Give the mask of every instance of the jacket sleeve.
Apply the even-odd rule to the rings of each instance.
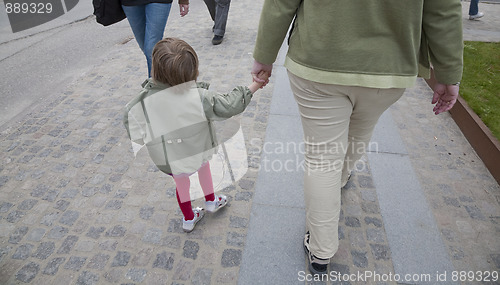
[[[255,60],[261,63],[268,64],[272,64],[275,60],[294,17],[298,8],[300,7],[302,0],[265,0],[262,11],[259,24],[257,37],[253,55]]]
[[[462,22],[462,7],[459,0],[424,0],[422,34],[423,39],[422,44],[428,46],[421,46],[420,65],[427,68],[430,62],[433,66],[437,81],[443,84],[452,84],[460,81],[462,76],[463,68],[463,45]]]
[[[202,98],[203,106],[206,116],[210,120],[221,120],[229,118],[243,112],[250,102],[252,97],[252,93],[248,87],[239,86],[236,87],[230,92],[226,94],[222,94],[204,89],[202,92]]]

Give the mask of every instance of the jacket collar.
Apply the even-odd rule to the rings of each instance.
[[[142,87],[148,89],[165,89],[171,87],[169,84],[166,84],[159,82],[154,81],[152,78],[148,78],[142,83]]]
[[[162,90],[167,88],[172,87],[171,85],[159,82],[154,81],[152,78],[147,78],[141,85],[142,87],[149,90],[157,89],[158,90]],[[203,82],[199,82],[195,81],[197,87],[205,89],[208,89],[210,85],[209,83]]]

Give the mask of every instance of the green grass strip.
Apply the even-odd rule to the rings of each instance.
[[[500,140],[500,43],[470,42],[465,42],[464,51],[464,72],[460,88],[460,95],[465,99],[468,104],[492,132],[495,137]]]

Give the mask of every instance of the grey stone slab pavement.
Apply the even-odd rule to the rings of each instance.
[[[301,156],[301,124],[282,62],[284,55],[283,49],[269,85],[258,92],[245,112],[232,120],[241,124],[244,142],[231,146],[247,154],[238,162],[249,169],[231,185],[216,184],[217,189],[229,197],[229,204],[224,210],[204,218],[192,233],[186,234],[181,229],[181,213],[177,205],[173,180],[157,170],[145,154],[134,158],[121,121],[123,106],[137,94],[146,74],[145,59],[133,39],[106,52],[101,64],[66,86],[64,92],[52,95],[50,102],[3,128],[0,137],[0,284],[354,284],[432,284],[459,281],[472,271],[477,284],[479,271],[484,278],[490,272],[490,284],[494,284],[491,273],[500,271],[500,189],[449,115],[433,116],[430,103],[431,93],[421,80],[383,115],[375,132],[369,154],[361,160],[351,180],[343,191],[339,233],[339,250],[330,263],[331,276],[342,276],[351,280],[338,282],[332,278],[323,282],[310,282],[302,244],[305,224],[302,187]],[[189,16],[182,18],[172,12],[164,35],[183,38],[194,47],[200,58],[200,80],[210,82],[211,88],[224,93],[237,85],[249,84],[253,50],[262,1],[241,0],[232,2],[226,37],[220,46],[211,45],[211,21],[203,2],[192,2]],[[480,3],[480,9],[487,15],[479,21],[469,21],[464,13],[464,38],[471,40],[500,41],[500,5]],[[399,280],[386,278],[404,273],[412,274]],[[462,2],[464,11],[468,10],[468,2]],[[192,205],[203,205],[198,198]],[[233,178],[240,169],[233,168]],[[286,161],[293,169],[285,169]]]

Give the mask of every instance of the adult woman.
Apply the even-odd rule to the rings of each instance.
[[[151,77],[151,61],[152,51],[156,43],[162,39],[167,20],[171,9],[172,0],[122,0],[122,6],[134,34],[136,41],[146,57],[148,69],[148,76]],[[180,13],[181,17],[187,15],[189,11],[189,0],[178,0],[179,2]]]
[[[255,82],[259,80],[254,75],[263,70],[269,73],[292,21],[296,15],[289,41],[289,47],[285,63],[294,95],[300,111],[306,148],[305,159],[304,192],[306,211],[306,234],[304,240],[304,248],[308,257],[310,271],[315,274],[326,273],[329,260],[338,250],[338,224],[340,209],[340,189],[347,181],[355,162],[364,154],[365,146],[369,143],[374,126],[382,113],[402,96],[405,89],[413,85],[419,71],[430,76],[430,62],[432,62],[437,83],[433,85],[434,95],[433,102],[435,115],[448,110],[455,104],[458,93],[458,84],[462,75],[463,54],[461,5],[459,0],[418,0],[404,1],[398,0],[376,1],[347,0],[329,1],[298,0],[266,0],[262,11],[254,54],[255,61],[252,70]]]

